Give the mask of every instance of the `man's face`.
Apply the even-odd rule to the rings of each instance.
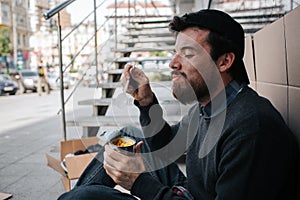
[[[209,32],[208,30],[204,30],[197,28],[188,28],[179,33],[176,40],[175,49],[175,54],[172,60],[169,65],[174,71],[172,73],[173,91],[173,95],[181,102],[185,104],[194,102],[195,101],[199,101],[200,103],[209,101],[210,97],[209,95],[211,90],[215,90],[216,82],[220,76],[216,67],[209,54],[211,50],[210,46],[207,42],[207,39]]]

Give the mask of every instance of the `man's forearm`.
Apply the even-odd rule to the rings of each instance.
[[[142,106],[136,101],[135,100],[135,105],[139,108],[140,112],[140,121],[146,140],[150,147],[152,151],[161,148],[167,144],[170,140],[172,137],[172,130],[168,123],[167,124],[163,118],[163,113],[162,109],[159,104],[157,99],[154,94],[153,96],[153,100],[150,104],[146,106]]]

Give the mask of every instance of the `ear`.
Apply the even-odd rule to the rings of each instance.
[[[221,73],[224,72],[228,71],[232,65],[235,59],[235,54],[231,52],[230,53],[226,53],[220,56],[218,59],[216,65],[217,63],[218,68]]]

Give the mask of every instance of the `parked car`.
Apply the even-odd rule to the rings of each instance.
[[[38,91],[37,90],[38,84],[38,73],[36,71],[28,70],[23,70],[20,72],[22,84],[24,88],[24,92],[28,91],[26,90],[30,90],[34,92]]]
[[[15,95],[18,89],[19,89],[18,84],[18,83],[12,80],[10,76],[4,74],[0,74],[0,95],[5,94]]]
[[[54,73],[48,73],[48,81],[50,88],[50,89],[54,90],[52,89],[59,89],[60,87],[60,78],[58,73],[52,72]],[[69,75],[65,74],[63,79],[64,81],[64,89],[69,89],[70,85],[71,87],[70,79]]]

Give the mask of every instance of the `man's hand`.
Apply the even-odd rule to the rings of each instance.
[[[131,190],[133,184],[137,178],[141,173],[145,172],[145,166],[142,158],[140,152],[141,154],[141,147],[143,144],[143,142],[140,142],[135,146],[136,152],[134,155],[125,155],[118,151],[113,149],[112,146],[108,145],[105,146],[104,159],[104,167],[108,175],[119,185],[128,190]]]
[[[141,106],[145,106],[150,104],[153,100],[153,93],[149,84],[149,80],[148,78],[143,71],[137,68],[136,68],[129,64],[128,63],[125,67],[124,75],[123,86],[126,81],[126,80],[130,79],[129,86],[126,92],[132,95],[135,100],[138,101]]]

